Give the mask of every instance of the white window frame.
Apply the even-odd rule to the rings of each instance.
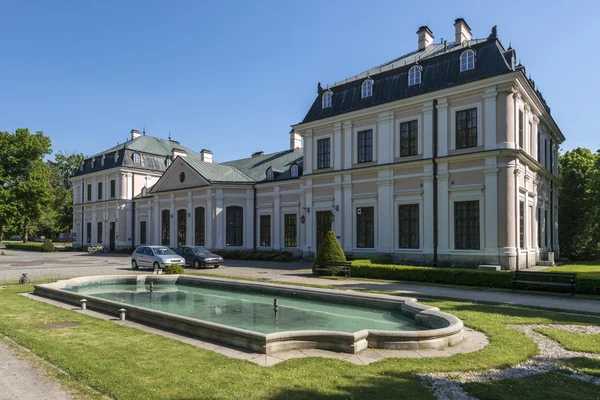
[[[103,167],[105,162],[105,158],[106,158],[104,154],[101,159],[101,167]]]
[[[272,168],[270,166],[266,171],[266,180],[273,180],[274,178],[274,172]]]
[[[373,92],[373,80],[369,78],[362,83],[361,88],[361,98],[365,99],[363,98],[371,97]]]
[[[281,212],[280,225],[281,223],[280,231],[281,239],[280,237],[281,248],[288,249],[295,249],[300,248],[300,233],[301,233],[299,225],[300,223],[300,219],[297,207],[282,207]],[[296,216],[296,247],[285,247],[285,215],[290,215],[292,214]]]
[[[319,172],[320,171],[326,171],[334,168],[335,162],[334,140],[334,136],[331,132],[331,134],[317,136],[313,136],[313,167],[313,171]],[[330,142],[330,164],[329,168],[318,168],[318,141],[322,139],[326,139],[329,138]]]
[[[136,164],[140,164],[141,162],[141,155],[137,152],[133,154],[133,163]]]
[[[408,85],[411,86],[416,85],[421,83],[421,77],[422,67],[418,65],[415,65],[409,69],[408,78]]]
[[[299,176],[299,168],[297,164],[293,164],[290,168],[290,176],[294,178]]]
[[[118,151],[115,151],[114,156],[114,162],[117,163],[119,158],[119,154]]]
[[[322,98],[322,107],[323,109],[332,107],[332,93],[330,90],[326,90],[323,95]]]
[[[422,144],[423,140],[422,133],[422,117],[420,113],[419,115],[412,117],[408,117],[396,120],[396,136],[395,156],[396,158],[409,159],[416,156],[411,156],[401,157],[401,124],[412,121],[417,120],[418,147],[418,155],[423,155]]]
[[[393,251],[401,253],[422,253],[424,241],[424,220],[423,195],[402,195],[396,194],[394,201],[394,238]],[[414,204],[418,204],[419,210],[419,248],[402,248],[398,247],[399,239],[399,220],[398,207],[401,205],[411,205]]]
[[[361,164],[369,164],[377,161],[377,128],[376,130],[377,125],[366,125],[368,126],[353,127],[353,164],[358,164],[358,133],[363,131],[372,130],[372,161],[360,163]]]
[[[485,247],[484,237],[485,227],[484,194],[482,188],[480,188],[473,190],[466,190],[452,191],[449,198],[449,203],[450,207],[449,212],[449,241],[450,245],[449,254],[483,254]],[[479,219],[480,249],[455,249],[455,220],[454,216],[455,202],[462,202],[465,201],[479,201]]]
[[[478,146],[464,149],[457,149],[463,151],[467,151],[475,149],[479,147],[483,146],[483,138],[482,140],[483,131],[482,130],[484,121],[482,111],[483,107],[481,102],[476,102],[478,103],[474,103],[462,106],[458,106],[451,108],[451,125],[450,129],[451,135],[451,150],[456,150],[456,112],[473,108],[477,108],[477,145]]]
[[[475,69],[475,54],[474,50],[470,49],[466,49],[466,50],[462,52],[459,59],[460,61],[460,72],[464,72],[470,70]]]
[[[257,247],[261,249],[274,249],[274,224],[275,222],[273,213],[272,208],[268,208],[263,211],[257,211],[257,228],[256,233],[257,243]],[[271,240],[270,246],[261,246],[260,243],[260,231],[261,233],[260,218],[262,216],[270,216],[270,242]]]
[[[353,199],[352,204],[353,215],[352,216],[352,250],[358,252],[377,252],[378,248],[378,230],[377,197],[371,197],[369,198]],[[374,248],[357,248],[357,209],[365,207],[373,207],[374,217]],[[337,214],[335,218],[338,218]]]

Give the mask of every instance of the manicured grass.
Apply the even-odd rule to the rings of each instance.
[[[600,392],[597,385],[572,378],[565,374],[553,372],[517,379],[513,379],[501,380],[483,383],[468,383],[463,386],[469,393],[481,400],[547,400],[551,399],[572,400],[589,400],[600,399]]]
[[[579,372],[600,377],[600,359],[582,358],[576,358],[574,359],[566,360],[560,363],[568,367],[578,370]]]
[[[559,342],[564,347],[569,350],[583,352],[600,354],[600,334],[587,334],[567,331],[558,329],[544,328],[538,328],[537,331]]]
[[[431,359],[386,359],[368,366],[358,366],[339,360],[312,358],[290,360],[269,368],[260,367],[249,362],[233,359],[177,341],[58,308],[19,296],[19,292],[32,290],[32,286],[13,285],[0,290],[0,333],[8,336],[50,362],[65,370],[76,380],[114,398],[125,399],[160,398],[261,399],[305,399],[332,398],[378,399],[393,398],[434,399],[432,395],[412,373],[428,371],[461,371],[508,367],[529,358],[537,353],[537,346],[523,334],[505,325],[540,323],[599,323],[599,319],[546,312],[506,308],[462,302],[435,302],[436,306],[463,319],[466,325],[489,335],[490,343],[486,348],[474,353]],[[80,327],[47,331],[38,328],[42,323],[70,321],[83,323]]]
[[[551,267],[543,272],[558,272],[573,273],[577,273],[578,279],[593,279],[600,280],[600,261],[591,261],[589,262],[579,262],[575,264],[571,264],[567,265]]]

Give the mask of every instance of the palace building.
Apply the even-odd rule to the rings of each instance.
[[[445,266],[501,265],[505,269],[531,266],[559,251],[557,228],[558,214],[557,153],[564,138],[539,90],[516,59],[516,50],[502,46],[495,26],[485,39],[472,39],[471,29],[462,17],[454,22],[455,41],[434,42],[433,32],[425,25],[417,31],[417,50],[327,87],[318,86],[318,95],[302,122],[294,125],[289,135],[289,149],[270,154],[258,152],[245,159],[216,163],[210,150],[193,151],[172,140],[150,137],[132,129],[130,140],[86,159],[72,181],[74,185],[74,230],[77,244],[103,243],[113,248],[130,248],[141,244],[200,245],[213,249],[287,250],[307,258],[313,257],[323,233],[333,229],[346,253],[355,256],[388,256],[398,262]]]

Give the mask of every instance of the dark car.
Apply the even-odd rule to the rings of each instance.
[[[209,266],[213,266],[214,268],[218,268],[223,262],[223,257],[216,254],[212,253],[204,247],[198,246],[182,246],[175,249],[175,253],[181,256],[185,259],[185,264],[191,266],[195,268],[205,268]]]

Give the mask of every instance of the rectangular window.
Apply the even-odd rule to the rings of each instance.
[[[183,209],[177,211],[177,247],[185,246],[187,242],[186,238],[187,228],[187,210]]]
[[[116,196],[116,182],[114,179],[110,181],[110,196],[111,198],[115,198]]]
[[[102,200],[102,192],[103,186],[102,182],[98,182],[97,187],[97,196],[98,200]]]
[[[372,156],[373,152],[372,130],[359,131],[357,135],[358,147],[358,157],[357,162],[360,163],[370,162],[374,160]]]
[[[398,236],[399,240],[398,245],[399,248],[419,248],[419,204],[411,204],[407,205],[398,205]]]
[[[524,201],[520,201],[519,211],[519,215],[520,243],[520,248],[523,249],[525,248],[525,203]]]
[[[474,147],[478,146],[477,135],[477,108],[473,108],[456,112],[456,149],[460,149]]]
[[[519,147],[524,150],[524,135],[523,128],[524,130],[523,111],[519,109],[519,118],[518,122],[519,138],[518,136],[519,143]]]
[[[103,229],[103,224],[102,222],[98,222],[97,225],[97,243],[102,243]]]
[[[260,215],[260,246],[265,247],[271,247],[271,215]]]
[[[357,239],[356,248],[374,248],[374,207],[361,207],[356,209],[356,234]]]
[[[284,247],[297,247],[297,218],[296,214],[284,214]]]
[[[545,247],[548,247],[548,234],[549,230],[548,223],[548,210],[544,210],[544,243]]]
[[[91,233],[92,225],[91,223],[87,223],[86,226],[86,243],[91,243]]]
[[[92,199],[92,186],[93,185],[89,184],[87,186],[87,201],[91,201]]]
[[[230,206],[226,208],[226,222],[227,226],[226,235],[226,246],[243,246],[243,208],[239,206]]]
[[[147,244],[147,232],[146,228],[147,224],[146,221],[140,221],[140,245]]]
[[[417,155],[418,153],[418,120],[401,123],[400,128],[400,156],[403,157]]]
[[[455,249],[480,250],[479,201],[464,201],[462,202],[455,202],[454,207],[454,221]]]
[[[317,141],[318,153],[318,161],[317,168],[319,169],[326,168],[330,168],[330,139],[329,138],[325,139],[321,139]]]
[[[170,210],[166,209],[161,211],[161,244],[164,246],[169,246],[170,244]]]

